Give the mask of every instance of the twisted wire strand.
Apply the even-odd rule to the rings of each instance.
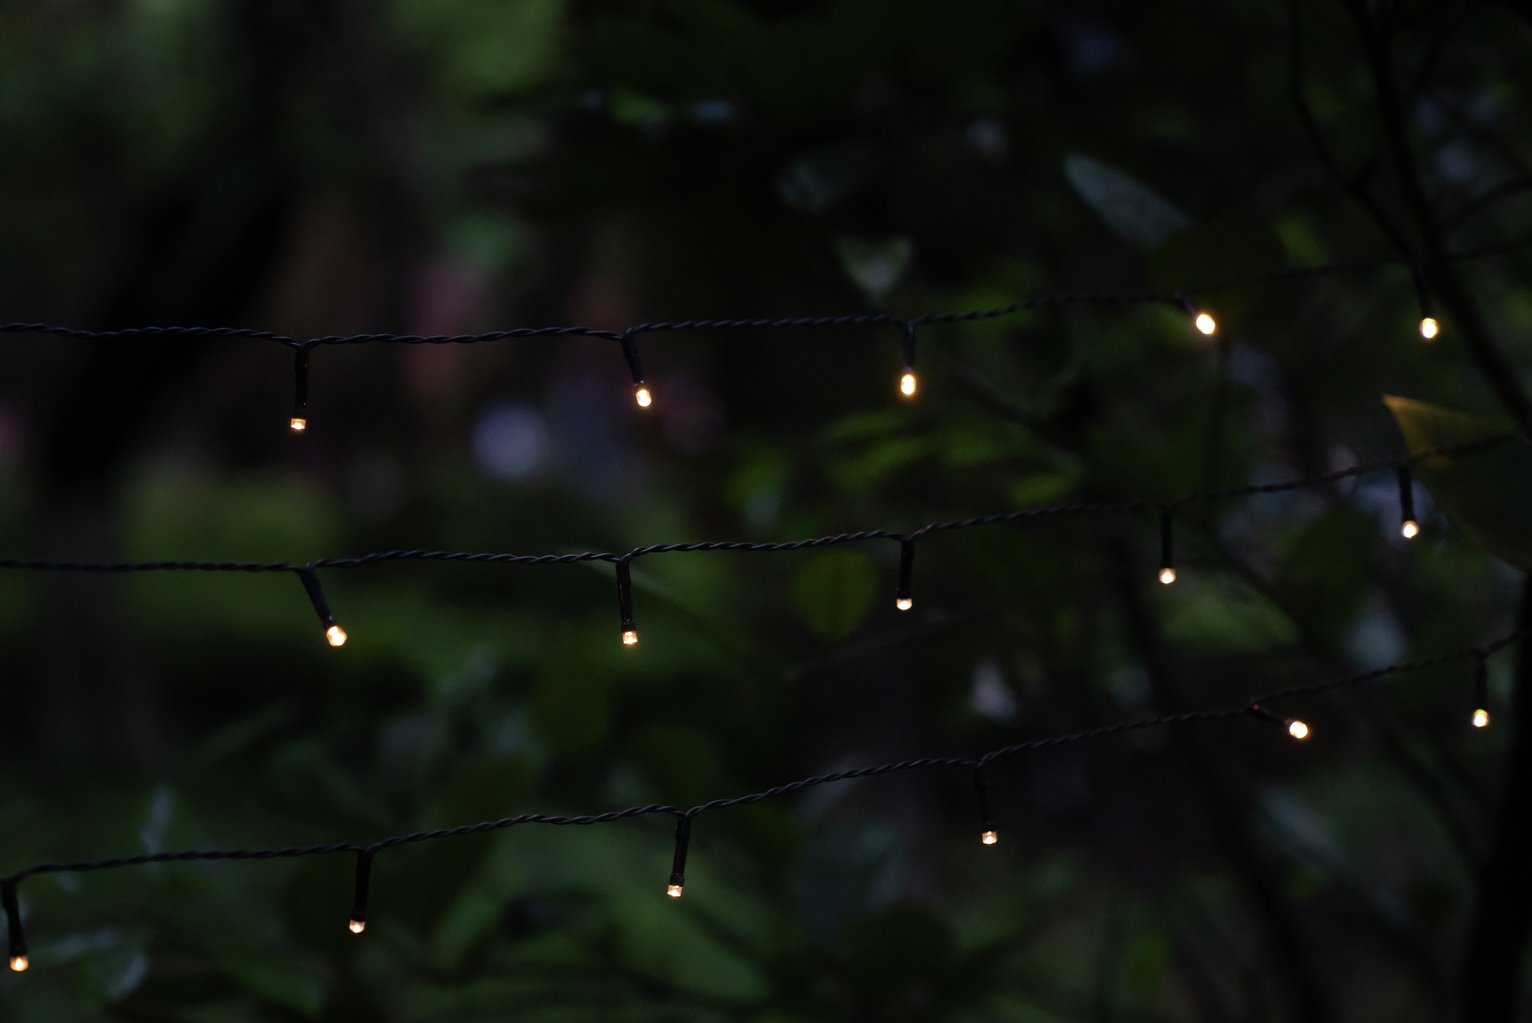
[[[995,761],[1027,753],[1093,743],[1135,731],[1191,724],[1219,722],[1260,714],[1259,708],[1288,699],[1317,695],[1463,659],[1484,658],[1532,634],[1532,630],[1518,629],[1485,643],[1398,662],[1330,680],[1267,691],[1240,704],[1164,714],[1111,723],[1089,729],[1026,740],[997,748],[978,756],[948,756],[916,758],[805,777],[748,794],[709,800],[684,809],[668,804],[653,803],[588,815],[521,814],[500,819],[387,836],[368,843],[345,842],[253,850],[198,850],[137,855],[97,860],[49,862],[26,867],[0,880],[15,883],[35,875],[94,872],[163,863],[293,859],[346,853],[371,855],[400,846],[502,830],[522,825],[591,826],[658,814],[692,818],[704,813],[762,802],[828,784],[907,771],[948,768],[980,769]]]
[[[638,546],[625,552],[599,551],[533,554],[405,549],[379,551],[351,557],[326,557],[307,562],[162,561],[148,562],[103,562],[25,558],[0,558],[0,569],[100,573],[173,572],[275,573],[322,569],[343,569],[394,561],[425,561],[541,565],[630,561],[641,557],[680,553],[723,552],[779,553],[860,542],[917,540],[931,534],[1059,516],[1122,514],[1153,510],[1172,511],[1190,504],[1239,497],[1267,495],[1317,487],[1370,473],[1403,468],[1434,458],[1482,452],[1519,438],[1519,434],[1507,432],[1477,440],[1429,448],[1402,458],[1361,463],[1313,477],[1191,493],[1166,500],[1140,499],[1116,502],[1058,504],[931,523],[908,532],[879,529],[866,529],[798,540],[773,542],[713,541]]]
[[[1293,268],[1212,281],[1164,293],[1144,292],[1068,291],[1028,297],[1003,306],[976,310],[928,313],[903,318],[884,312],[761,318],[685,319],[641,322],[620,330],[580,326],[521,327],[483,332],[428,336],[377,332],[299,338],[256,328],[163,325],[101,330],[94,330],[41,322],[0,322],[0,333],[27,333],[96,340],[178,337],[234,337],[270,341],[295,349],[376,343],[416,345],[474,344],[521,338],[581,336],[626,343],[640,333],[751,329],[821,329],[897,325],[910,327],[996,319],[1038,309],[1072,305],[1106,306],[1163,305],[1186,307],[1189,296],[1243,289],[1291,281],[1372,272],[1392,267],[1413,267],[1400,259],[1385,257]],[[1472,260],[1511,251],[1532,240],[1531,236],[1427,258],[1426,262]]]

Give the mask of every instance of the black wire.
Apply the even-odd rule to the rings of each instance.
[[[1220,490],[1195,492],[1171,499],[1053,505],[931,523],[906,533],[882,529],[867,529],[799,540],[763,543],[724,541],[646,545],[623,552],[591,552],[556,554],[523,554],[407,549],[374,552],[354,557],[329,557],[301,563],[219,561],[95,562],[22,558],[0,558],[0,569],[113,573],[177,571],[243,573],[293,572],[310,579],[315,569],[343,569],[384,562],[408,560],[540,565],[602,561],[623,564],[644,556],[715,551],[777,553],[859,542],[887,540],[903,543],[918,540],[930,534],[1058,516],[1131,513],[1150,509],[1168,511],[1190,504],[1246,496],[1258,496],[1316,487],[1373,472],[1395,471],[1421,461],[1440,456],[1472,453],[1496,447],[1521,436],[1513,432],[1472,441],[1426,449],[1400,459],[1362,463],[1313,477]]]
[[[1465,658],[1481,660],[1532,632],[1520,629],[1486,643],[1372,669],[1336,679],[1266,692],[1238,705],[1174,713],[1119,722],[1086,730],[1023,741],[992,750],[977,757],[955,756],[917,758],[807,777],[741,796],[713,799],[684,809],[668,804],[650,804],[597,814],[574,816],[524,814],[471,824],[389,836],[366,844],[350,842],[256,850],[202,850],[149,854],[92,861],[74,861],[36,864],[0,879],[7,888],[33,875],[92,872],[161,863],[237,860],[279,860],[346,853],[370,856],[395,847],[499,830],[521,825],[590,826],[661,813],[689,819],[706,812],[748,805],[822,785],[907,771],[940,768],[980,769],[997,760],[1025,753],[1090,743],[1136,731],[1176,725],[1222,721],[1259,714],[1258,707],[1296,697],[1311,696]]]
[[[1184,309],[1188,295],[1205,294],[1297,280],[1365,273],[1402,265],[1415,273],[1415,264],[1387,257],[1295,268],[1214,281],[1168,293],[1069,291],[1031,297],[1003,306],[986,309],[897,317],[887,312],[770,318],[700,319],[644,322],[619,330],[578,326],[524,327],[478,333],[425,336],[382,332],[297,338],[261,329],[233,327],[155,326],[102,330],[92,330],[39,322],[0,323],[0,333],[30,333],[99,340],[168,337],[236,337],[273,341],[292,348],[380,343],[419,345],[473,344],[520,338],[583,336],[615,341],[628,346],[636,334],[700,330],[849,328],[888,325],[913,326],[958,323],[1000,318],[1031,310],[1066,305],[1124,306],[1165,304]],[[1530,237],[1443,254],[1434,261],[1448,262],[1481,258],[1512,250],[1532,241]]]

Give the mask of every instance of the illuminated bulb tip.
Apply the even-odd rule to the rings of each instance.
[[[27,971],[29,967],[29,958],[25,955],[17,955],[10,958],[9,963],[11,971],[19,973]]]
[[[672,883],[667,886],[666,893],[670,898],[677,899],[681,898],[683,893],[683,886],[680,884]]]
[[[1200,333],[1210,336],[1214,334],[1217,330],[1217,323],[1213,316],[1206,312],[1200,312],[1195,316],[1194,323],[1196,328]]]
[[[629,647],[638,645],[639,639],[637,631],[632,629],[622,631],[621,637],[622,644]]]
[[[981,843],[984,845],[996,845],[998,842],[998,833],[994,830],[986,830],[981,833]]]
[[[1474,710],[1472,717],[1472,723],[1475,728],[1485,728],[1490,724],[1491,718],[1489,712],[1482,708]]]
[[[290,420],[290,430],[297,432],[305,431],[307,426],[307,422],[305,418],[299,417],[292,417]]]
[[[1303,741],[1309,738],[1310,734],[1310,729],[1306,722],[1299,719],[1292,719],[1287,722],[1287,731],[1292,738],[1299,741]]]
[[[1412,539],[1419,535],[1420,531],[1420,526],[1414,519],[1407,519],[1401,523],[1401,535],[1406,539]]]
[[[653,402],[653,398],[652,393],[648,387],[643,385],[640,385],[635,388],[635,400],[637,405],[641,408],[649,408]]]
[[[907,611],[913,608],[913,602],[912,598],[906,597],[898,597],[896,600],[896,608],[901,611]]]
[[[1159,581],[1163,584],[1168,586],[1177,581],[1177,574],[1174,568],[1168,566],[1161,569],[1158,576]]]
[[[1434,317],[1426,316],[1421,319],[1419,328],[1422,338],[1429,340],[1433,339],[1438,336],[1440,329],[1439,323]]]
[[[348,928],[351,933],[360,935],[366,930],[366,924],[364,920],[352,919],[348,923]]]
[[[916,374],[912,371],[907,371],[901,376],[899,387],[901,394],[906,397],[912,397],[917,393],[918,385]]]
[[[327,640],[332,647],[338,648],[342,646],[347,642],[348,636],[345,630],[337,624],[328,627],[325,634]]]

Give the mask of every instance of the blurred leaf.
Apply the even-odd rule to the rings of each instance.
[[[1124,173],[1094,158],[1080,154],[1072,154],[1064,158],[1064,173],[1070,184],[1110,228],[1123,239],[1141,248],[1153,248],[1173,233],[1187,226],[1188,220],[1180,210],[1153,190]]]
[[[872,606],[877,588],[877,575],[867,555],[852,551],[827,551],[813,556],[795,572],[793,587],[795,600],[806,624],[823,638],[834,640],[843,638],[851,633],[862,623]]]
[[[835,240],[835,249],[843,269],[873,305],[880,305],[891,290],[900,283],[910,268],[914,255],[914,242],[903,236],[884,239],[840,237]]]
[[[1448,456],[1434,456],[1416,464],[1412,473],[1429,489],[1434,500],[1470,540],[1523,571],[1532,571],[1532,531],[1528,531],[1526,511],[1532,498],[1532,454],[1524,440],[1509,440],[1488,450]],[[1438,447],[1471,442],[1505,434],[1508,429],[1500,423],[1416,400],[1386,395],[1383,400],[1393,413],[1410,452],[1416,453]]]
[[[1299,609],[1307,623],[1334,642],[1346,633],[1362,607],[1370,587],[1366,569],[1369,549],[1376,535],[1375,523],[1354,509],[1340,509],[1322,516],[1307,526],[1276,573],[1272,584],[1287,605]]]

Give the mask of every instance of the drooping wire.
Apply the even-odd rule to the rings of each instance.
[[[904,611],[913,606],[911,585],[915,542],[931,534],[1057,517],[1126,514],[1160,511],[1162,549],[1159,576],[1162,582],[1174,582],[1172,511],[1188,504],[1281,493],[1322,486],[1372,472],[1391,471],[1399,475],[1403,513],[1413,517],[1408,466],[1427,458],[1482,452],[1521,437],[1508,432],[1474,441],[1421,450],[1402,459],[1357,464],[1318,476],[1193,493],[1169,500],[1137,500],[1044,506],[932,523],[909,532],[880,529],[866,529],[799,540],[770,542],[716,541],[647,545],[620,552],[603,551],[533,554],[406,549],[380,551],[353,557],[325,557],[302,563],[217,561],[101,562],[24,558],[0,558],[0,570],[83,572],[88,573],[186,572],[249,573],[293,572],[299,576],[332,646],[343,646],[348,635],[332,615],[315,570],[344,569],[395,561],[435,561],[504,564],[549,565],[603,561],[614,563],[617,576],[621,643],[629,648],[638,645],[638,633],[633,613],[630,565],[636,558],[683,553],[720,552],[784,553],[852,543],[897,542],[901,551],[896,607]],[[1405,518],[1403,530],[1407,538],[1419,530],[1413,518]]]
[[[367,844],[349,842],[252,850],[199,850],[146,854],[107,859],[39,863],[0,878],[0,903],[7,919],[11,970],[22,972],[30,966],[17,898],[18,885],[28,878],[46,875],[87,873],[177,862],[268,861],[345,854],[356,856],[356,873],[350,931],[360,935],[366,928],[366,908],[372,862],[379,853],[402,846],[496,831],[524,825],[591,826],[659,814],[676,816],[675,848],[667,895],[681,897],[693,819],[702,814],[791,795],[817,786],[918,770],[961,768],[970,771],[979,800],[982,844],[991,845],[999,841],[990,816],[989,795],[982,771],[993,762],[1028,753],[1099,742],[1130,733],[1156,728],[1225,722],[1245,717],[1282,724],[1295,740],[1311,736],[1302,719],[1282,716],[1269,709],[1270,705],[1318,695],[1472,657],[1476,664],[1532,632],[1521,628],[1486,643],[1396,663],[1329,680],[1268,691],[1242,703],[1126,720],[1085,730],[1020,741],[977,756],[922,757],[806,777],[744,795],[713,799],[684,809],[668,804],[647,804],[598,814],[575,816],[525,814],[445,828],[392,835]]]

